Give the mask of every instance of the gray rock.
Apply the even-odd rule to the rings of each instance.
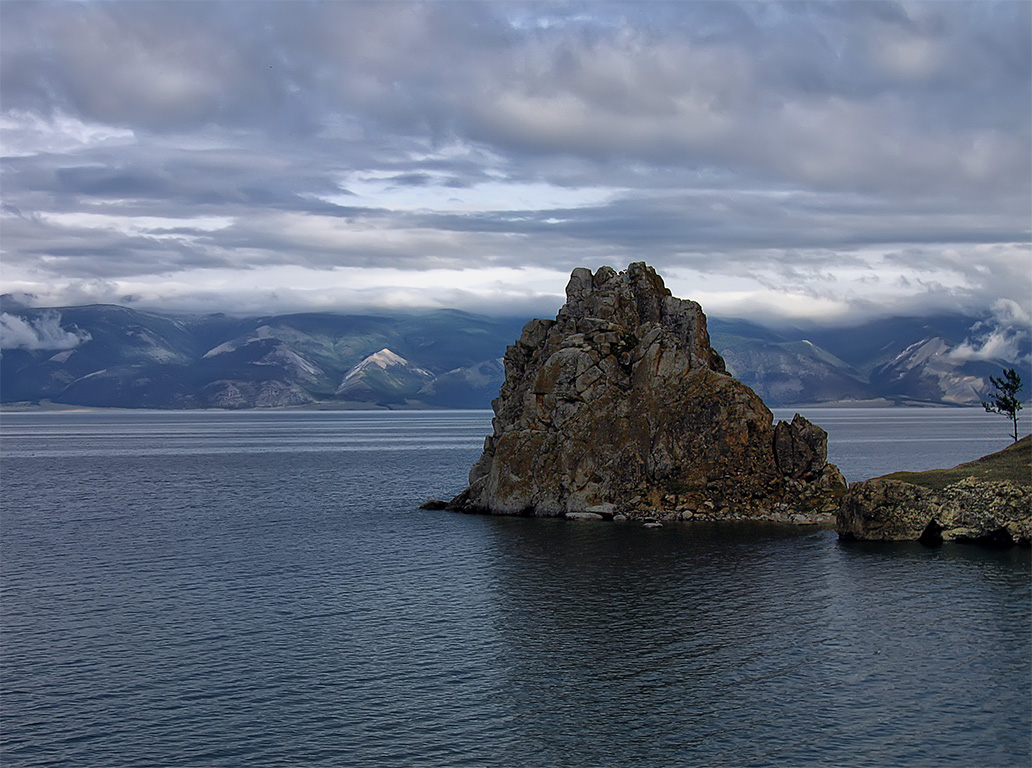
[[[602,514],[591,512],[568,512],[564,515],[565,519],[579,521],[590,521],[605,520],[604,516]]]
[[[1004,544],[1009,543],[1032,544],[1032,488],[1005,481],[983,481],[969,478],[946,487],[941,495],[942,539],[948,541],[981,541]]]

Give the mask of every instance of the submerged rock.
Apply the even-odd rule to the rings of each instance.
[[[720,356],[711,347],[704,314],[698,303],[673,297],[655,270],[641,262],[619,273],[608,267],[574,270],[566,290],[567,300],[554,320],[531,320],[504,357],[506,378],[494,406],[493,430],[469,476],[469,487],[449,503],[449,509],[507,515],[563,516],[589,512],[616,519],[716,519],[749,517],[827,519],[845,486],[838,469],[826,461],[827,433],[800,416],[774,427],[772,413],[752,390],[729,375]]]
[[[570,512],[565,515],[566,519],[572,520],[591,521],[598,521],[606,519],[602,514],[594,512],[584,511],[586,512]]]

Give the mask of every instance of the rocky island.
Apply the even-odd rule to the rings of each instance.
[[[625,271],[574,269],[566,289],[567,300],[554,320],[531,320],[505,355],[505,380],[494,406],[493,430],[469,476],[469,487],[447,504],[448,509],[478,513],[594,519],[684,520],[753,518],[802,523],[831,521],[846,487],[839,469],[826,461],[827,433],[800,416],[774,425],[772,413],[752,390],[731,376],[710,344],[705,315],[698,303],[673,297],[656,271],[643,263],[632,263]]]

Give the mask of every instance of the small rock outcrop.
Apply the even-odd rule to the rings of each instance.
[[[838,469],[826,461],[827,433],[800,416],[774,427],[772,413],[752,390],[729,375],[720,356],[711,347],[704,314],[698,303],[673,297],[657,273],[642,262],[619,273],[609,267],[574,270],[566,290],[567,300],[555,320],[532,320],[504,357],[506,379],[494,406],[493,433],[486,438],[483,453],[470,472],[469,487],[449,503],[449,509],[496,514],[568,517],[572,519],[721,519],[747,517],[803,522],[831,519],[846,486]]]
[[[919,541],[938,511],[936,494],[930,489],[896,480],[874,479],[853,484],[843,500],[836,521],[837,529],[841,538],[889,541],[907,540]]]
[[[901,472],[852,484],[843,499],[836,523],[840,538],[885,541],[920,541],[927,544],[937,544],[946,541],[963,541],[1005,545],[1011,544],[1032,545],[1032,437],[1026,437],[1005,449],[949,469],[938,469],[921,472]]]
[[[853,484],[844,498],[835,524],[840,536],[845,539],[888,541],[919,541],[930,544],[952,541],[1029,545],[1032,541],[1032,488],[1008,481],[965,478],[939,491],[893,479],[874,479]]]

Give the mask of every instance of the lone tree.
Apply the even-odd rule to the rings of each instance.
[[[1016,443],[1018,439],[1018,413],[1023,407],[1016,394],[1022,389],[1021,379],[1014,368],[1004,370],[1003,376],[999,378],[990,376],[990,381],[994,388],[989,401],[981,401],[986,412],[1003,414],[1011,419],[1013,427],[1011,436]]]

